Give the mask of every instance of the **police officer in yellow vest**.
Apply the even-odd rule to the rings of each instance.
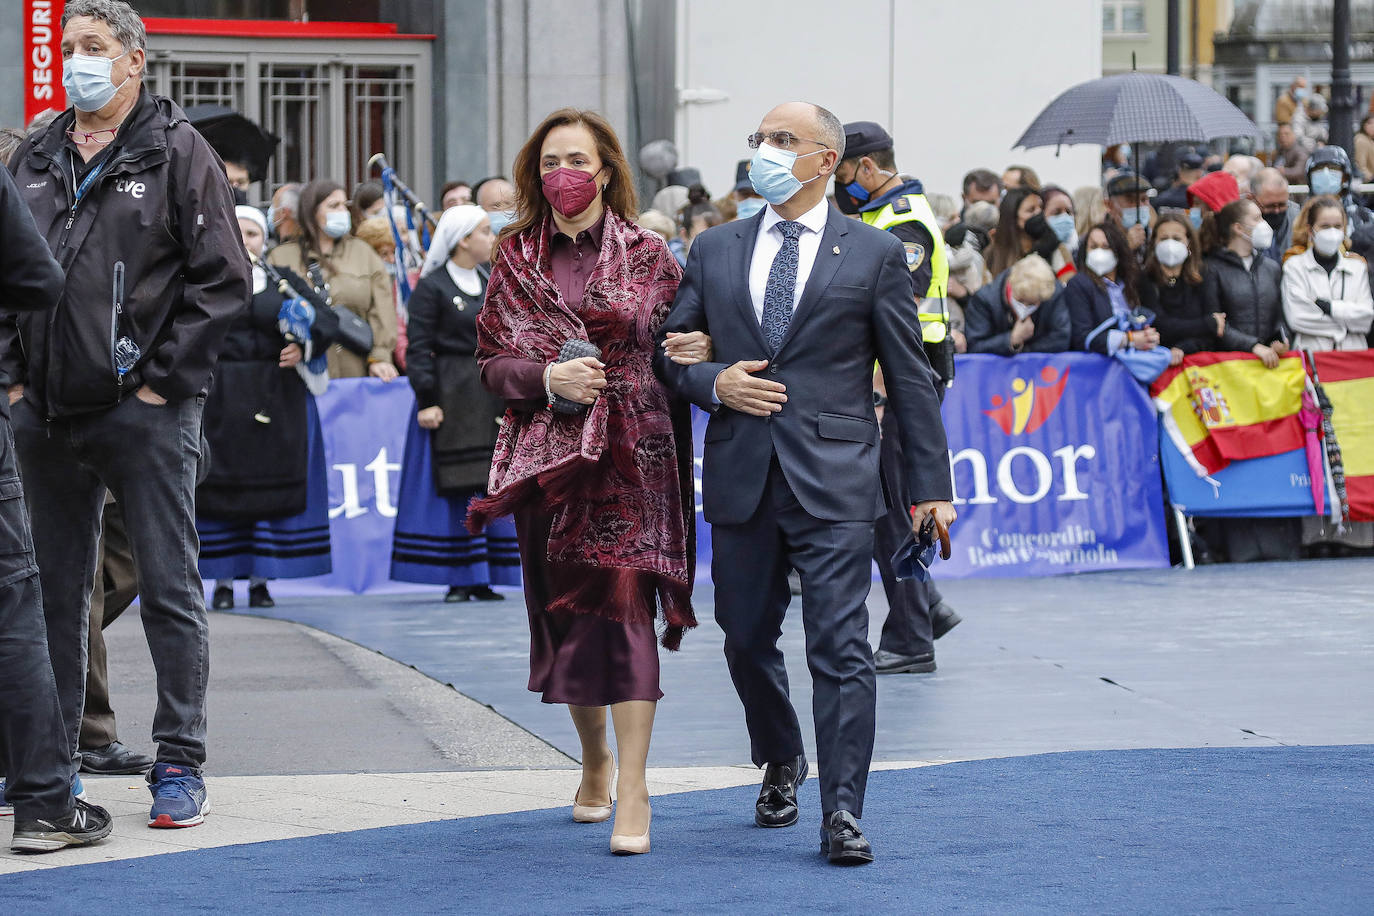
[[[946,301],[949,271],[947,252],[937,220],[923,192],[922,183],[917,179],[905,180],[897,173],[891,136],[875,122],[860,121],[846,124],[846,157],[836,168],[835,203],[842,212],[860,217],[866,223],[893,233],[903,242],[919,309],[918,314],[930,363],[947,385],[953,381],[953,349]]]
[[[904,245],[913,284],[913,314],[920,320],[930,362],[946,383],[953,379],[953,349],[945,304],[948,264],[942,235],[919,180],[903,180],[896,170],[892,138],[879,124],[863,121],[846,124],[846,158],[836,167],[835,200],[840,210],[897,236]],[[875,523],[875,554],[890,609],[874,659],[877,673],[922,673],[936,671],[933,642],[959,622],[960,617],[943,599],[931,579],[922,584],[913,579],[897,582],[892,567],[892,556],[910,530],[900,448],[893,413],[883,411],[880,471],[892,509]],[[875,386],[875,404],[881,405],[884,399]]]

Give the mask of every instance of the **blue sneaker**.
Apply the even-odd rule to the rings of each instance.
[[[5,798],[6,779],[0,777],[0,817],[14,816],[14,809]],[[78,774],[73,781],[73,797],[84,802],[88,798],[84,788],[84,786]]]
[[[154,799],[148,826],[158,828],[176,828],[196,826],[202,823],[210,808],[207,791],[203,779],[188,767],[158,762],[146,776]]]

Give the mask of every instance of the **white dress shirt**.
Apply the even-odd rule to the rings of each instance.
[[[749,270],[749,290],[756,318],[762,325],[765,291],[772,264],[783,243],[783,235],[777,225],[785,219],[770,205],[764,210]],[[798,305],[816,259],[828,217],[829,201],[823,198],[818,204],[797,219],[805,228],[798,239],[799,259],[793,298],[793,310]]]

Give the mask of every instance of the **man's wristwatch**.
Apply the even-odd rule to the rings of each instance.
[[[887,406],[888,401],[887,396],[877,390],[873,390],[873,405],[875,408]]]

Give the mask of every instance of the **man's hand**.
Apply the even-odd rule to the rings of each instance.
[[[1140,224],[1136,224],[1129,229],[1126,233],[1129,247],[1133,251],[1137,251],[1146,243],[1147,237],[1147,233],[1145,227]]]
[[[945,501],[924,501],[915,506],[912,513],[913,531],[918,537],[927,517],[933,517],[936,535],[940,544],[940,554],[942,559],[947,560],[951,557],[951,546],[949,529],[957,518],[957,513],[952,503]]]
[[[146,385],[136,391],[136,396],[140,401],[153,406],[162,406],[166,404],[167,400],[159,395]]]
[[[22,399],[24,392],[24,384],[15,384],[10,386],[7,390],[10,405],[12,406]]]
[[[716,394],[725,406],[748,415],[765,417],[780,411],[787,400],[785,386],[780,383],[754,377],[753,373],[762,372],[769,364],[767,360],[738,361],[718,374],[715,381]]]
[[[303,357],[303,352],[300,346],[295,343],[289,343],[281,351],[279,355],[279,368],[291,368],[299,364]]]
[[[398,378],[399,374],[395,366],[388,362],[371,362],[368,368],[369,375],[380,379],[388,383]]]
[[[1013,348],[1019,347],[1029,340],[1033,334],[1035,329],[1033,318],[1030,316],[1016,320],[1010,333],[1010,343]]]
[[[663,345],[666,355],[675,363],[682,365],[691,365],[710,361],[713,357],[712,339],[705,332],[694,331],[685,333],[668,332]]]
[[[436,405],[418,411],[417,418],[418,425],[423,429],[432,430],[439,428],[444,419],[442,408]]]
[[[1279,364],[1279,355],[1271,348],[1261,343],[1257,343],[1252,349],[1252,353],[1259,357],[1265,367],[1270,369],[1277,368]]]
[[[549,375],[549,387],[553,393],[568,400],[589,406],[607,385],[605,373],[605,364],[595,357],[582,357],[577,359],[554,364]]]

